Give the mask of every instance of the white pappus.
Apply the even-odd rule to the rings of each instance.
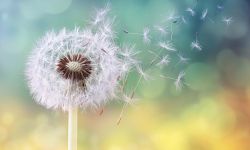
[[[191,14],[191,16],[195,16],[196,13],[195,12],[192,8],[188,8],[185,10]]]
[[[177,90],[183,89],[182,88],[184,84],[184,82],[183,79],[184,81],[185,72],[183,71],[181,71],[178,75],[174,83]]]
[[[143,39],[144,43],[150,43],[150,39],[149,34],[150,31],[149,28],[145,27],[147,28],[144,28],[143,33]]]
[[[202,50],[202,46],[200,44],[198,40],[194,40],[196,41],[191,42],[191,47],[192,49],[196,49],[200,51]]]
[[[108,9],[104,9],[97,13],[97,16],[92,24],[84,29],[76,29],[72,31],[62,30],[58,33],[52,32],[46,34],[37,44],[29,57],[26,69],[26,74],[30,90],[36,102],[48,108],[67,110],[72,106],[77,106],[83,108],[97,108],[103,105],[108,101],[116,97],[120,92],[120,82],[129,72],[132,68],[138,65],[136,59],[132,58],[135,53],[129,53],[131,49],[118,47],[114,41],[114,35],[112,31],[112,22],[106,16]]]
[[[172,42],[168,41],[166,42],[159,42],[159,46],[164,49],[170,51],[177,51]]]
[[[233,21],[232,17],[225,17],[221,20],[227,25],[230,25]]]
[[[207,17],[208,11],[208,9],[204,9],[206,10],[203,10],[201,17],[201,20],[203,20]]]

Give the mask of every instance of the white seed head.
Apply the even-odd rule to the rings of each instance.
[[[137,61],[133,58],[133,54],[124,56],[122,54],[126,53],[127,49],[119,48],[114,41],[114,35],[111,28],[111,24],[112,24],[106,16],[107,10],[101,10],[98,14],[96,23],[84,29],[76,29],[72,31],[61,30],[60,33],[50,32],[37,43],[30,56],[27,64],[26,73],[30,90],[36,101],[45,107],[50,108],[67,110],[71,106],[77,106],[83,108],[96,108],[115,98],[119,93],[119,84],[130,70],[135,66]]]

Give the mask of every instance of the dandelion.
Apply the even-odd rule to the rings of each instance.
[[[227,26],[231,24],[233,21],[232,17],[224,17],[222,20]]]
[[[29,60],[26,73],[28,78],[32,94],[37,102],[49,108],[60,108],[67,110],[69,106],[79,106],[85,108],[89,107],[95,108],[106,102],[114,92],[119,81],[117,81],[118,76],[122,76],[124,72],[121,71],[122,66],[131,62],[126,62],[118,57],[121,50],[115,44],[100,33],[93,33],[90,39],[85,37],[86,31],[81,31],[76,30],[72,31],[62,31],[58,34],[54,33],[47,34],[38,44],[34,50]],[[107,51],[108,55],[103,54],[102,48]]]
[[[149,34],[150,31],[149,28],[145,28],[143,32],[143,41],[146,43],[150,43],[150,39]]]
[[[208,9],[205,9],[202,13],[201,20],[204,20],[206,17],[208,13]]]
[[[37,43],[30,56],[27,64],[26,73],[30,89],[35,101],[47,108],[60,109],[68,111],[69,117],[68,143],[69,150],[76,149],[77,125],[77,108],[79,107],[85,109],[98,108],[102,106],[110,100],[114,99],[120,93],[119,86],[120,82],[130,71],[133,67],[138,66],[138,62],[132,57],[137,53],[132,53],[131,48],[121,48],[117,46],[114,40],[114,35],[111,28],[112,21],[106,17],[108,10],[104,9],[97,12],[94,23],[84,29],[77,28],[72,31],[62,30],[58,33],[52,32],[48,33]]]
[[[159,46],[164,49],[170,51],[177,51],[172,42],[168,41],[166,42],[159,42]]]
[[[185,10],[191,14],[191,16],[195,16],[195,12],[192,8],[188,8]]]

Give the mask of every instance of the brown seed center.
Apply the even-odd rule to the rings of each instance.
[[[76,54],[72,55],[68,55],[64,57],[63,57],[58,61],[57,68],[57,72],[61,74],[60,75],[66,79],[77,80],[77,81],[84,80],[90,76],[92,70],[91,61],[87,58],[80,54]]]

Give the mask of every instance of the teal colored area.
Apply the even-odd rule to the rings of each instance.
[[[25,64],[29,53],[34,46],[37,40],[41,38],[46,32],[53,30],[58,31],[63,28],[72,29],[76,27],[84,28],[89,22],[97,9],[103,7],[108,3],[111,5],[111,15],[116,17],[114,28],[117,34],[117,41],[120,46],[124,43],[135,45],[138,51],[142,51],[151,50],[156,53],[161,50],[155,45],[148,45],[144,43],[141,36],[125,34],[124,30],[135,33],[142,33],[145,27],[151,28],[150,35],[154,43],[169,40],[171,32],[173,32],[173,42],[179,53],[190,60],[185,64],[179,63],[179,56],[171,56],[172,63],[161,71],[156,69],[152,71],[168,78],[160,78],[152,79],[151,83],[141,83],[137,92],[140,96],[151,99],[154,98],[166,99],[169,97],[185,97],[186,90],[192,92],[197,92],[221,88],[227,83],[234,85],[246,87],[250,85],[244,83],[243,79],[246,80],[246,75],[249,74],[249,59],[248,61],[250,44],[247,42],[250,38],[249,34],[249,2],[246,0],[221,0],[211,1],[189,0],[125,0],[98,1],[84,0],[21,0],[17,1],[13,0],[1,0],[0,5],[0,49],[1,53],[0,58],[0,96],[16,95],[25,101],[31,101],[26,84],[24,73]],[[186,87],[184,84],[183,93],[176,94],[174,82],[180,71],[186,71]],[[191,48],[191,44],[197,37],[202,47],[202,52]],[[147,53],[140,53],[139,57],[148,62],[154,58],[153,54]],[[163,36],[155,30],[156,26],[162,26],[167,30],[167,34]],[[228,17],[232,17],[232,23],[227,26],[223,20]],[[230,53],[234,58],[227,64],[225,60]],[[176,15],[180,17],[171,22],[167,19],[172,16]],[[134,75],[128,78],[131,82],[135,81],[139,78]],[[195,12],[195,16],[191,16],[187,8],[192,8]],[[204,20],[200,19],[205,10],[208,10]],[[232,63],[232,69],[223,68]],[[163,52],[159,55],[165,56],[167,52]],[[238,71],[235,73],[233,66]]]

